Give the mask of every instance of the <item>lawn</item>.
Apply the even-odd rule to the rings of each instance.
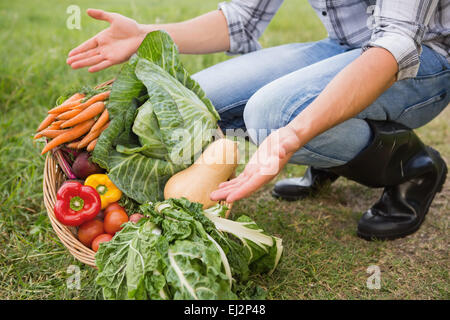
[[[42,198],[42,176],[44,157],[40,156],[41,145],[32,142],[33,132],[49,107],[60,94],[83,85],[94,85],[113,77],[120,70],[117,66],[96,74],[90,74],[85,70],[73,71],[64,63],[69,50],[105,27],[106,23],[91,20],[83,12],[91,6],[121,13],[144,23],[180,21],[217,8],[215,1],[136,0],[64,1],[60,0],[36,1],[18,0],[0,3],[0,163],[0,295],[0,299],[88,299],[101,298],[99,288],[93,283],[97,271],[76,261],[59,241],[48,220]],[[237,202],[233,208],[233,215],[249,214],[268,232],[282,237],[285,249],[283,258],[276,272],[269,276],[256,277],[255,281],[267,290],[269,299],[450,299],[448,236],[450,204],[450,178],[433,203],[423,227],[412,236],[389,242],[367,242],[356,237],[356,225],[360,216],[380,195],[381,189],[370,189],[342,178],[314,198],[298,202],[277,201],[270,196],[271,183],[248,199]],[[285,2],[260,41],[266,47],[285,43],[319,40],[327,34],[306,0]],[[446,109],[437,119],[417,131],[422,139],[439,150],[448,162],[450,158],[450,108]],[[225,53],[201,56],[182,56],[186,67],[192,73],[229,58]],[[66,27],[66,8],[74,3],[82,9],[81,30],[71,30]],[[81,290],[66,288],[67,267],[73,264],[81,266]],[[381,274],[381,289],[367,289],[366,282],[369,275],[366,271],[370,265],[380,266]],[[304,167],[288,165],[278,179],[303,174]]]

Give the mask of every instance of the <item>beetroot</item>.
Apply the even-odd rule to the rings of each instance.
[[[86,179],[89,175],[99,173],[104,173],[104,169],[103,169],[96,164],[92,162],[90,158],[90,154],[87,152],[82,152],[76,157],[74,162],[72,166],[72,170],[75,175],[80,179]]]

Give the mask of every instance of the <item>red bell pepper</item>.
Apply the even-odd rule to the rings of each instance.
[[[55,204],[54,211],[56,218],[63,224],[69,226],[78,226],[85,222],[93,219],[100,212],[101,206],[101,201],[99,193],[91,186],[87,186],[75,181],[66,181],[60,188],[57,193],[57,200]]]

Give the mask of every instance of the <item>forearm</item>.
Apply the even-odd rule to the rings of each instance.
[[[163,30],[169,33],[178,47],[180,52],[186,54],[203,54],[217,52],[222,52],[228,50],[230,45],[229,40],[228,29],[227,22],[221,10],[215,10],[190,20],[177,23],[154,25],[140,25],[145,34],[155,30]]]
[[[373,102],[387,89],[395,82],[398,66],[396,60],[387,50],[379,48],[371,48],[365,52],[353,62],[345,68],[333,79],[313,102],[295,118],[289,123],[287,127],[294,130],[302,146],[319,134],[358,114]],[[297,150],[290,150],[294,152]]]

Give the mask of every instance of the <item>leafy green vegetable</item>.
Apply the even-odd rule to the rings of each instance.
[[[173,299],[193,299],[197,300],[226,299],[233,299],[238,298],[231,292],[227,276],[222,272],[222,262],[217,250],[210,242],[197,242],[186,240],[176,240],[169,248],[167,254],[167,269],[165,274],[167,282],[170,286],[173,295]]]
[[[93,160],[108,171],[109,178],[129,197],[141,203],[162,200],[164,185],[173,174],[189,166],[211,140],[213,131],[217,126],[218,114],[198,84],[189,75],[180,62],[176,46],[168,34],[162,31],[156,31],[147,35],[135,55],[124,66],[112,86],[112,90],[107,108],[111,119],[109,127],[101,134],[93,153]]]
[[[99,138],[93,154],[94,161],[108,170],[108,177],[125,193],[127,201],[135,206],[134,201],[141,203],[140,210],[146,216],[136,224],[130,222],[108,242],[102,243],[96,255],[98,270],[97,283],[102,286],[105,299],[228,299],[262,297],[264,292],[247,281],[252,273],[272,272],[278,263],[282,252],[281,239],[265,234],[250,218],[243,216],[234,222],[223,218],[227,208],[219,205],[204,211],[201,204],[191,202],[186,199],[170,199],[162,202],[164,185],[172,175],[191,164],[195,158],[210,141],[219,116],[199,86],[189,75],[180,63],[176,46],[165,32],[157,31],[147,35],[137,52],[123,68],[113,84],[108,106],[110,125]]]
[[[151,101],[155,117],[159,126],[160,135],[157,135],[166,147],[168,152],[168,158],[171,162],[176,163],[183,161],[189,163],[192,156],[201,152],[203,144],[198,142],[199,134],[201,141],[209,142],[210,138],[214,132],[210,131],[216,129],[216,119],[202,100],[192,91],[188,89],[180,82],[154,63],[144,59],[140,59],[137,64],[136,69],[136,75],[145,85]],[[188,151],[187,155],[183,155],[183,151]]]
[[[99,138],[93,153],[93,161],[97,163],[105,169],[109,169],[108,161],[110,154],[114,151],[120,137],[126,130],[127,124],[125,120],[131,118],[127,113],[135,112],[136,102],[135,98],[145,95],[145,87],[135,76],[134,71],[137,61],[135,56],[130,61],[123,66],[119,74],[113,84],[107,108],[109,113],[110,123],[107,129],[103,131]],[[130,106],[132,110],[130,111]]]
[[[131,223],[127,223],[121,231],[115,235],[113,240],[107,243],[107,245],[101,244],[97,253],[96,254],[96,264],[99,270],[97,282],[103,289],[103,294],[106,299],[128,299],[128,293],[126,272],[129,248],[136,235],[139,228]]]
[[[129,150],[133,153],[136,152],[140,152],[149,157],[160,159],[165,159],[168,152],[166,147],[163,143],[159,129],[159,125],[156,117],[153,110],[153,106],[150,101],[146,101],[139,109],[132,129],[135,134],[139,137],[140,144],[142,145],[141,150]]]
[[[162,274],[164,265],[163,258],[160,253],[159,247],[167,248],[167,244],[164,238],[160,237],[158,229],[150,222],[146,222],[139,228],[137,236],[133,238],[130,244],[127,257],[127,262],[125,272],[127,284],[128,298],[141,299],[168,299],[168,294],[165,289],[166,285],[165,277]]]
[[[219,121],[220,117],[210,101],[206,96],[206,95],[197,82],[191,78],[189,74],[184,68],[179,59],[177,47],[169,35],[163,31],[155,31],[148,34],[138,49],[137,55],[150,61],[159,66],[175,78],[187,88],[196,94],[203,102],[214,117]]]
[[[166,291],[166,283],[162,272],[164,264],[159,252],[166,250],[157,248],[168,248],[164,238],[159,236],[160,230],[152,222],[148,221],[141,223],[140,220],[138,224],[129,223],[125,224],[124,228],[115,236],[113,241],[101,245],[96,255],[96,263],[99,270],[97,278],[97,283],[103,287],[103,294],[106,299],[168,299],[168,294]]]
[[[110,154],[108,160],[109,169],[108,176],[120,190],[121,190],[128,196],[136,200],[137,202],[142,203],[151,199],[162,199],[164,185],[171,176],[184,167],[175,165],[167,161],[149,158],[139,153],[135,153],[130,155],[125,155],[114,150]]]
[[[96,262],[99,269],[97,283],[103,287],[103,291],[105,299],[234,299],[263,298],[265,293],[248,280],[249,274],[272,272],[278,263],[282,252],[281,239],[265,234],[252,220],[245,216],[240,217],[237,222],[222,218],[219,214],[227,208],[219,205],[207,210],[202,210],[202,204],[190,202],[186,199],[169,199],[163,202],[142,204],[139,209],[147,216],[136,224],[128,223],[111,241],[101,244],[96,256]]]

